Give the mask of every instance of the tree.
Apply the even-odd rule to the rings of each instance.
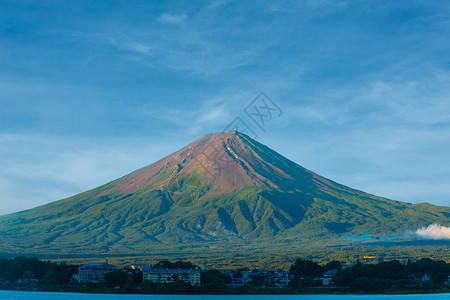
[[[338,261],[334,260],[329,262],[323,267],[324,269],[324,271],[332,270],[335,269],[339,271],[342,270],[342,264]]]
[[[37,279],[45,284],[69,284],[73,274],[77,273],[77,266],[71,265],[52,263],[49,261],[41,261],[36,258],[17,257],[13,259],[0,259],[0,277],[12,282],[21,279]]]
[[[172,277],[172,282],[177,283],[179,282],[179,275],[177,274],[173,274]]]
[[[42,280],[43,283],[50,285],[56,285],[65,283],[64,277],[65,276],[53,268],[51,269],[47,269],[47,270],[43,279]]]
[[[190,283],[189,276],[185,273],[184,272],[181,279],[183,282]]]
[[[32,279],[35,279],[35,277],[31,271],[25,271],[22,277],[24,280],[25,281]]]
[[[406,279],[407,275],[405,271],[405,266],[400,263],[399,261],[395,260],[394,261],[377,263],[376,267],[377,271],[377,277],[381,278],[390,279]]]
[[[216,291],[221,289],[225,287],[225,284],[227,284],[231,283],[231,279],[229,275],[221,273],[217,270],[210,270],[204,273],[203,274],[202,279],[204,288],[208,290],[209,291]]]
[[[131,268],[125,268],[124,271],[125,271],[134,278],[134,285],[143,283],[142,282],[143,276],[143,272],[137,268],[133,267],[129,267]]]
[[[392,287],[392,282],[389,280],[379,278],[369,277],[358,277],[360,278],[356,278],[350,283],[350,287],[352,291],[357,292],[369,293],[380,292],[388,290]]]
[[[298,258],[295,262],[291,267],[290,269],[290,273],[295,275],[297,277],[312,277],[321,276],[323,273],[323,269],[320,265],[313,261],[304,259]]]
[[[179,260],[175,262],[171,262],[166,260],[160,261],[152,266],[152,268],[158,268],[177,269],[194,269],[198,266],[196,266],[190,262],[185,262],[180,259],[181,260]]]
[[[129,277],[127,272],[120,270],[114,270],[114,271],[106,273],[104,276],[104,279],[107,287],[125,287],[128,282],[128,277]]]

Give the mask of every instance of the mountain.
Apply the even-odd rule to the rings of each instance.
[[[69,198],[28,210],[0,217],[0,253],[89,254],[135,254],[159,251],[200,251],[217,248],[225,251],[238,251],[245,248],[256,249],[296,250],[305,247],[323,247],[349,243],[353,240],[395,240],[402,241],[414,239],[409,234],[420,227],[436,223],[449,226],[450,207],[440,207],[425,203],[416,204],[394,201],[355,190],[320,176],[302,167],[242,133],[233,131],[226,133],[208,134],[174,153],[150,165],[104,185]]]

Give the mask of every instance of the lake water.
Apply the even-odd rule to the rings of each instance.
[[[196,295],[192,296],[178,295],[114,295],[92,294],[62,293],[30,292],[4,291],[0,291],[0,299],[17,299],[58,300],[114,300],[118,299],[133,300],[149,299],[152,300],[173,300],[177,299],[196,300],[210,299],[215,300],[236,300],[240,299],[249,300],[274,300],[279,299],[286,300],[290,299],[299,300],[359,300],[445,300],[450,299],[450,294],[437,294],[415,295],[364,295],[360,296],[354,295],[272,295],[234,295],[230,296],[214,295],[210,296],[206,295]]]

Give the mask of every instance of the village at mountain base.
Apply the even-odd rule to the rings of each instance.
[[[450,265],[444,261],[425,258],[418,260],[409,260],[401,262],[397,260],[373,263],[359,262],[345,266],[338,261],[331,261],[322,265],[312,260],[299,258],[294,262],[288,270],[252,270],[245,268],[230,270],[203,270],[190,262],[179,260],[174,262],[160,261],[154,264],[134,265],[120,268],[107,262],[103,263],[91,263],[80,265],[42,261],[36,258],[19,257],[12,259],[0,259],[0,289],[7,290],[59,291],[68,292],[146,294],[307,294],[334,293],[338,294],[381,293],[389,294],[408,293],[450,293]]]

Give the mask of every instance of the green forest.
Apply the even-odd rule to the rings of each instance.
[[[449,292],[450,265],[444,261],[425,258],[415,261],[408,260],[405,264],[395,260],[369,264],[358,262],[350,266],[343,265],[338,261],[332,261],[322,264],[312,260],[301,258],[296,259],[289,268],[289,272],[292,279],[286,288],[261,288],[264,284],[264,278],[255,278],[247,284],[238,288],[229,286],[231,276],[240,276],[249,268],[243,268],[227,272],[216,270],[203,270],[201,286],[192,286],[182,281],[163,285],[147,282],[142,282],[142,271],[135,267],[122,268],[107,274],[103,283],[99,284],[88,284],[80,285],[72,278],[78,271],[78,265],[42,261],[36,258],[17,257],[12,259],[0,259],[0,289],[11,290],[56,291],[71,292],[114,293],[155,294],[308,294],[327,293],[344,294],[348,293],[357,294],[385,293],[389,294],[404,293],[416,293]],[[161,267],[174,269],[181,268],[188,269],[198,267],[190,262],[180,260],[173,262],[163,260],[152,265],[153,269]],[[337,270],[337,274],[333,277],[332,282],[329,286],[322,286],[321,278],[325,272],[331,270]]]

